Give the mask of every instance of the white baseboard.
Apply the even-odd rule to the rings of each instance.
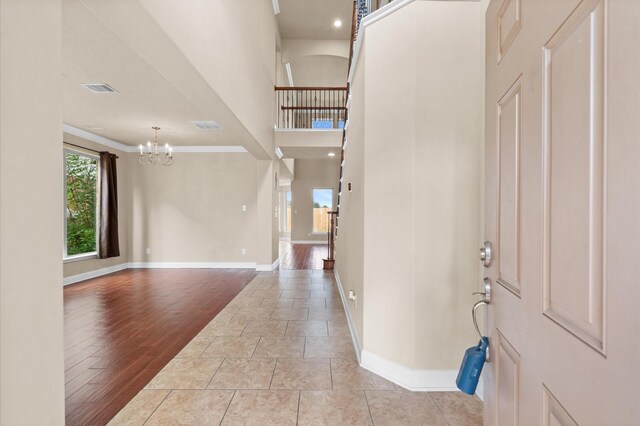
[[[362,351],[362,344],[356,327],[352,317],[350,307],[341,281],[338,273],[336,268],[334,269],[334,273],[344,309],[346,314],[348,324],[357,358],[359,363],[361,363]]]
[[[292,239],[291,244],[323,244],[328,245],[328,242],[325,240],[293,240]]]
[[[273,271],[274,270],[279,266],[280,262],[280,258],[279,258],[270,265],[263,265],[259,264],[255,266],[256,271],[267,272]]]
[[[128,268],[137,268],[178,269],[182,268],[187,269],[256,269],[256,262],[130,262]]]
[[[458,391],[455,381],[459,370],[417,370],[411,369],[377,355],[364,349],[362,352],[361,366],[366,369],[395,383],[411,391]]]
[[[64,286],[72,284],[93,278],[123,270],[128,268],[129,263],[124,263],[112,266],[91,271],[67,277],[63,278],[63,284]]]
[[[481,376],[478,383],[476,390],[476,394],[480,400],[484,401],[484,396],[483,398],[484,390],[484,381],[482,376]]]

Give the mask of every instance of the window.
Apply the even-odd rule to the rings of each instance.
[[[327,233],[329,228],[328,211],[332,211],[333,193],[333,189],[313,189],[313,233]]]
[[[285,227],[284,231],[286,232],[290,232],[291,230],[291,199],[292,201],[291,195],[291,191],[286,191],[285,194]]]
[[[97,229],[97,216],[96,212],[97,196],[97,172],[98,162],[97,157],[82,153],[65,150],[64,154],[65,168],[65,178],[66,190],[64,207],[65,227],[64,258],[80,257],[84,255],[94,255],[97,251],[96,239]]]

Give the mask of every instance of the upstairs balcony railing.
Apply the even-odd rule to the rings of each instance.
[[[346,113],[347,87],[275,87],[277,116],[276,127],[280,129],[342,129],[345,123]]]

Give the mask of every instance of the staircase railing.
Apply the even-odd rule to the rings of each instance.
[[[347,87],[275,87],[277,110],[276,127],[280,129],[343,129],[346,117],[346,107]]]

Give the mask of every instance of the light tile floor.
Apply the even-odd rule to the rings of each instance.
[[[345,315],[333,275],[319,270],[294,270],[260,274],[169,363],[149,383],[109,424],[116,425],[360,425],[482,425],[482,404],[479,399],[456,392],[417,393],[408,391],[358,366]]]

